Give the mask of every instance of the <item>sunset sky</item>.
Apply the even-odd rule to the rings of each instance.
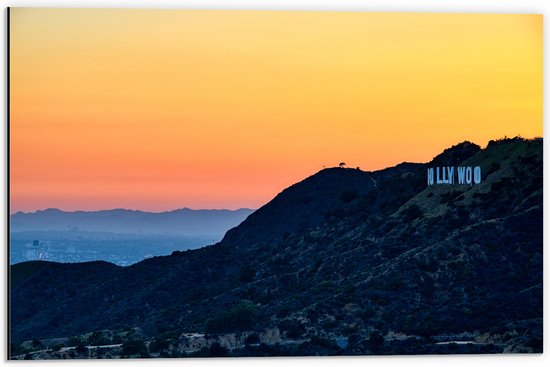
[[[247,11],[38,9],[15,8],[10,10],[10,203],[12,212],[54,207],[66,210],[90,210],[120,208],[160,211],[181,208],[258,208],[286,187],[322,169],[342,162],[366,170],[376,170],[405,161],[426,162],[447,147],[467,139],[485,147],[488,140],[505,136],[542,137],[542,15],[521,15]]]

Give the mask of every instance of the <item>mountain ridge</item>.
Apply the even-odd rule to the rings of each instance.
[[[162,212],[150,212],[128,209],[113,209],[93,211],[65,211],[53,208],[28,213],[18,212],[10,215],[10,232],[57,230],[76,230],[94,232],[132,233],[193,235],[198,236],[221,237],[226,230],[236,225],[246,218],[254,210],[243,208],[234,210],[226,209],[202,209],[196,210],[185,208]]]
[[[92,213],[115,212],[131,212],[135,213],[156,214],[164,214],[178,212],[228,212],[251,211],[255,210],[250,208],[224,209],[225,208],[217,209],[194,209],[186,207],[163,211],[158,212],[154,211],[149,211],[137,209],[121,208],[117,208],[94,210],[65,210],[51,207],[51,208],[42,209],[38,209],[34,211],[18,211],[9,215],[24,214],[32,214],[48,212],[60,213],[64,213],[68,214],[73,213]]]

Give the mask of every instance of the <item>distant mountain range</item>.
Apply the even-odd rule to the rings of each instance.
[[[28,213],[18,212],[10,216],[10,232],[36,231],[71,231],[104,232],[134,234],[145,234],[182,235],[196,237],[221,238],[226,231],[242,222],[253,210],[249,209],[227,210],[195,210],[184,208],[178,210],[156,213],[133,210],[119,209],[95,211],[78,211],[70,212],[57,209],[49,209]]]
[[[227,233],[220,243],[195,250],[175,251],[172,255],[148,259],[124,268],[105,262],[70,264],[27,262],[11,266],[11,353],[13,357],[60,341],[59,337],[73,337],[62,342],[77,349],[45,351],[27,358],[138,357],[398,354],[542,352],[543,282],[543,139],[527,140],[516,138],[491,141],[485,149],[466,141],[447,149],[427,164],[405,163],[375,172],[343,168],[327,168],[286,189]],[[427,185],[427,168],[448,166],[481,166],[481,182],[476,185]],[[83,347],[102,343],[117,345],[102,351]]]

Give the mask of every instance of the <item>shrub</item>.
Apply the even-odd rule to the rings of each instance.
[[[59,351],[63,346],[63,344],[59,344],[52,346],[52,351]]]
[[[160,338],[155,338],[155,340],[150,344],[149,348],[151,352],[159,352],[163,350],[165,350],[169,348],[170,342],[168,339]]]
[[[81,343],[78,343],[75,350],[80,353],[83,353],[87,351],[87,349],[83,342],[79,342]]]
[[[126,341],[122,346],[122,355],[142,355],[147,353],[147,348],[145,344],[142,340],[137,339],[135,340]]]
[[[42,342],[40,340],[34,339],[33,338],[32,343],[33,348],[42,348],[43,346]]]
[[[255,333],[248,335],[245,341],[245,344],[249,345],[250,344],[258,344],[260,343],[260,339],[258,335],[258,334]]]
[[[217,342],[214,342],[210,347],[208,353],[209,356],[214,357],[223,357],[228,355],[228,350]]]
[[[107,338],[99,331],[94,331],[91,336],[88,337],[88,341],[87,341],[89,345],[107,345],[111,343],[111,341]]]
[[[339,348],[334,340],[329,339],[316,336],[312,336],[310,340],[311,345],[317,346],[327,350],[337,351],[341,348]]]
[[[369,336],[368,341],[368,343],[372,351],[379,351],[381,347],[382,347],[384,343],[384,339],[381,333],[377,331],[372,331]]]
[[[295,339],[301,337],[305,331],[305,327],[297,320],[293,319],[285,319],[280,322],[278,326],[281,331],[286,332],[287,337],[293,339]]]
[[[252,328],[256,310],[256,306],[249,301],[242,300],[228,310],[219,312],[212,318],[207,319],[204,326],[206,334],[240,331],[250,330]]]

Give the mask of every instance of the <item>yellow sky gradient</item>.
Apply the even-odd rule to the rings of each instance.
[[[11,8],[10,15],[10,197],[11,211],[51,208],[93,210],[119,207],[156,211],[180,208],[232,208],[261,206],[287,186],[339,161],[371,171],[406,161],[426,162],[445,148],[467,139],[483,146],[491,139],[519,135],[526,137],[542,136],[542,15],[516,15],[334,12],[62,9]]]

